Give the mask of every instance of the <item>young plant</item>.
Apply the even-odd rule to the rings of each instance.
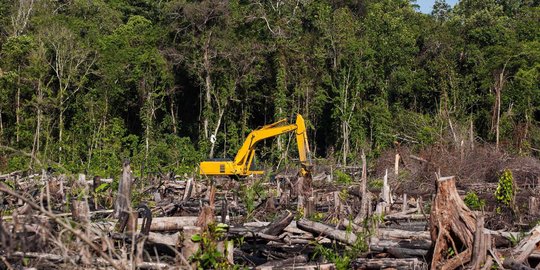
[[[349,248],[347,248],[341,252],[338,251],[338,247],[334,244],[331,249],[320,244],[316,244],[314,256],[322,256],[326,260],[335,264],[335,268],[338,270],[350,269],[350,264],[353,259],[357,258],[359,254],[368,250],[368,245],[366,241],[367,235],[362,233],[356,234],[357,238],[355,243]]]
[[[502,203],[504,205],[513,208],[514,204],[514,200],[516,192],[514,181],[512,173],[509,169],[505,169],[501,175],[499,176],[499,180],[497,188],[495,192],[495,196],[498,202]]]
[[[213,223],[208,225],[208,229],[201,234],[194,234],[191,239],[194,242],[200,242],[200,249],[190,258],[190,261],[196,263],[198,269],[239,269],[239,266],[230,264],[222,251],[218,247],[218,243],[222,241],[227,242],[226,236],[227,228],[227,224],[217,224]]]
[[[257,202],[259,198],[264,199],[265,196],[266,198],[266,191],[263,185],[264,180],[260,179],[256,179],[251,185],[245,185],[242,189],[242,199],[246,206],[248,216],[252,216],[251,215],[255,209],[256,205],[256,201]]]
[[[464,201],[467,206],[472,210],[482,210],[485,205],[485,200],[479,199],[479,198],[475,192],[469,191],[464,198]]]

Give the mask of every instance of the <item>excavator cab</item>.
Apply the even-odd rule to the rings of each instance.
[[[200,163],[200,174],[209,176],[214,175],[219,175],[235,177],[245,177],[251,175],[259,175],[265,172],[258,169],[255,165],[255,148],[257,144],[263,140],[287,133],[292,132],[296,133],[297,142],[301,165],[300,175],[304,176],[308,175],[312,165],[304,118],[299,114],[296,115],[296,123],[292,124],[287,124],[287,120],[283,119],[279,121],[262,127],[253,131],[249,134],[233,160],[226,161],[220,160],[214,160],[204,161]]]

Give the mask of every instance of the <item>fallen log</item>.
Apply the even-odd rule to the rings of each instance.
[[[178,231],[187,226],[194,226],[197,220],[197,217],[189,216],[183,216],[181,217],[161,217],[153,218],[150,227],[150,231],[155,232],[168,232],[166,231],[173,232]],[[91,228],[97,231],[108,232],[112,231],[116,223],[111,221],[107,221],[103,222],[94,222],[89,224],[90,228]],[[143,218],[137,218],[137,227],[141,227],[143,224]]]
[[[231,227],[228,233],[229,237],[236,238],[240,237],[251,238],[257,238],[270,241],[282,242],[284,237],[278,237],[291,222],[294,218],[294,215],[288,210],[281,215],[272,222],[261,228],[261,227],[250,228],[246,227]]]
[[[427,217],[425,215],[421,214],[417,214],[413,213],[409,214],[403,213],[395,213],[397,214],[392,214],[384,216],[384,220],[386,221],[405,220],[426,220]],[[414,209],[415,210],[414,212],[418,211],[415,209]]]
[[[166,234],[150,232],[146,237],[146,241],[151,244],[165,245],[170,247],[174,249],[181,246],[181,242],[180,241],[181,237],[179,232],[172,234]],[[138,233],[133,235],[128,233],[118,233],[114,232],[110,234],[112,239],[118,240],[122,240],[128,242],[132,242],[132,240],[136,240],[146,236],[144,235]]]
[[[303,230],[319,235],[350,245],[354,245],[357,241],[357,237],[354,233],[336,229],[330,226],[321,223],[308,220],[304,219],[297,220],[297,227]]]
[[[376,233],[379,238],[388,239],[401,239],[422,240],[427,240],[431,241],[430,235],[428,231],[422,231],[418,232],[396,229],[379,229]]]
[[[227,234],[229,238],[240,238],[242,237],[248,239],[260,239],[269,241],[282,242],[283,242],[283,238],[276,236],[265,234],[258,231],[250,230],[249,228],[241,227],[232,227],[230,228],[229,229],[228,234]]]
[[[385,269],[410,270],[427,270],[428,268],[427,264],[420,260],[416,258],[402,259],[394,259],[390,258],[384,259],[371,259],[359,258],[355,260],[351,263],[352,269]]]
[[[291,222],[294,218],[294,217],[293,213],[287,210],[275,220],[267,226],[263,228],[263,229],[259,231],[264,234],[271,235],[275,236],[280,234]]]
[[[76,266],[81,260],[81,256],[75,255],[68,256],[64,256],[60,255],[47,253],[29,252],[14,252],[8,255],[7,258],[25,258],[45,260],[55,263],[62,263],[62,262],[75,264]],[[139,262],[136,264],[136,268],[141,269],[173,269],[174,267],[168,264],[163,263],[151,262]],[[96,266],[112,266],[109,262],[101,258],[95,258],[91,263]],[[129,261],[113,260],[116,264],[121,265],[126,265],[127,269],[134,269],[135,265],[131,266]]]
[[[404,258],[418,257],[422,258],[426,256],[428,252],[427,250],[419,249],[412,249],[396,247],[392,247],[385,250],[385,251],[390,254],[394,257],[403,259]]]
[[[428,251],[431,246],[431,241],[425,240],[403,240],[397,241],[387,240],[383,240],[375,238],[371,238],[369,246],[371,251],[382,252],[386,252],[392,255],[397,258],[425,257],[427,255]]]
[[[407,239],[397,241],[393,240],[384,239],[370,238],[370,246],[375,246],[383,248],[398,247],[404,248],[415,249],[429,250],[431,246],[431,241],[429,240],[415,240]]]
[[[48,216],[35,214],[37,215],[17,215],[16,217],[19,219],[31,219],[33,218],[44,219],[48,220],[49,218]],[[100,210],[96,211],[92,211],[88,213],[91,217],[95,215],[104,214],[109,214],[113,212],[115,210]],[[54,216],[59,218],[64,217],[68,217],[72,216],[72,213],[61,213],[59,214],[53,214],[56,215]],[[2,216],[2,220],[7,221],[11,220],[15,217],[12,215],[8,215],[10,216]]]
[[[283,231],[295,234],[308,234],[307,232],[299,229],[298,228],[296,224],[296,221],[293,220],[288,226],[283,229]],[[245,223],[242,225],[246,228],[256,228],[268,226],[271,223],[269,222],[262,222],[258,221],[260,222],[251,222]]]
[[[259,270],[262,269],[267,269],[280,268],[280,270],[283,266],[290,265],[294,265],[303,264],[307,263],[308,259],[307,255],[303,254],[282,260],[277,260],[269,261],[263,264],[256,267],[255,269]]]
[[[311,264],[297,265],[299,264],[284,265],[276,267],[271,266],[269,267],[265,267],[257,268],[255,269],[262,270],[335,270],[335,264],[331,263],[326,263],[324,264]]]
[[[423,240],[427,240],[431,241],[431,237],[429,231],[411,231],[398,229],[388,228],[378,228],[375,233],[378,238],[383,239],[400,239]],[[362,232],[364,231],[363,227],[349,221],[348,219],[343,220],[343,225],[346,227],[351,227],[356,232]]]

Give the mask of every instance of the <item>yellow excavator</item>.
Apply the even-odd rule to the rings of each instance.
[[[264,171],[256,170],[253,163],[257,143],[265,139],[277,136],[286,133],[295,131],[296,135],[299,155],[301,166],[300,174],[305,177],[310,173],[311,165],[311,158],[304,118],[299,114],[296,115],[296,123],[292,124],[287,124],[287,119],[283,119],[279,121],[262,127],[251,132],[247,137],[237,154],[234,160],[214,160],[204,161],[200,163],[200,175],[214,176],[218,175],[222,176],[241,177],[245,177],[251,175],[259,175],[264,173]]]

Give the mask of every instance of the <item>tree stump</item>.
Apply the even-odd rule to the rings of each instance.
[[[196,242],[192,241],[192,236],[196,234],[197,234],[201,235],[203,230],[199,227],[193,226],[187,226],[182,229],[182,240],[183,238],[181,253],[185,259],[189,260],[194,254],[196,254],[200,247],[200,242]],[[195,269],[195,262],[190,265]]]
[[[433,258],[431,264],[431,269],[455,269],[459,267],[467,265],[471,260],[474,247],[474,236],[477,227],[475,214],[467,207],[460,197],[456,189],[454,177],[446,177],[437,179],[437,193],[433,201],[431,210],[430,231],[431,237],[433,244]]]
[[[114,213],[114,218],[119,218],[121,213],[126,212],[131,212],[131,194],[132,178],[132,174],[129,161],[125,160],[123,164],[123,170],[122,177],[119,183],[117,195],[115,204]]]

